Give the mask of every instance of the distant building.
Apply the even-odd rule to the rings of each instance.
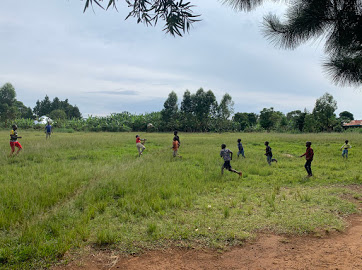
[[[344,129],[353,128],[362,128],[362,120],[353,120],[348,123],[343,123],[343,127]]]

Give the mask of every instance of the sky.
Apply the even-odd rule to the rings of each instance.
[[[123,0],[118,1],[118,12],[114,10],[104,11],[96,7],[83,13],[84,1],[76,0],[2,0],[0,11],[0,87],[8,81],[15,87],[17,99],[33,109],[37,100],[42,100],[47,94],[51,100],[56,97],[78,106],[83,116],[96,115],[103,116],[119,112],[142,113],[160,111],[170,91],[177,92],[179,104],[186,89],[194,93],[200,88],[213,91],[219,103],[225,93],[230,94],[234,102],[234,112],[251,112],[258,113],[264,108],[273,108],[284,113],[295,110],[313,110],[316,100],[327,92],[334,96],[338,106],[336,113],[347,110],[354,114],[355,119],[362,119],[362,88],[335,86],[322,67],[323,61],[328,57],[324,52],[324,42],[320,39],[306,43],[294,50],[284,50],[277,48],[264,37],[262,31],[263,16],[272,13],[283,16],[288,6],[280,3],[268,3],[249,13],[235,11],[218,0],[190,0],[195,5],[194,12],[201,15],[202,21],[195,23],[188,34],[181,37],[174,37],[162,31],[163,25],[161,20],[155,28],[138,24],[134,18],[125,19],[130,10]]]

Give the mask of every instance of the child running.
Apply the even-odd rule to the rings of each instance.
[[[136,145],[139,153],[139,157],[141,156],[143,152],[146,148],[145,148],[144,144],[146,140],[147,139],[141,139],[139,135],[136,135]]]
[[[307,143],[306,141],[306,147],[307,147],[306,151],[303,155],[299,156],[301,157],[305,156],[306,158],[305,168],[308,174],[307,177],[312,177],[311,163],[313,160],[314,153],[312,147],[311,149],[311,145],[312,143],[308,141]]]
[[[272,152],[272,148],[269,146],[269,142],[267,140],[264,144],[266,147],[266,151],[265,156],[266,154],[268,164],[271,165],[271,162],[277,162],[277,160],[272,158],[273,156]]]
[[[345,143],[341,148],[342,150],[343,148],[342,153],[342,157],[348,159],[348,149],[353,147],[348,143],[350,141],[346,140]]]
[[[221,174],[223,175],[224,168],[232,172],[239,174],[239,177],[242,177],[242,173],[241,171],[239,172],[233,169],[232,168],[230,162],[232,159],[232,154],[233,154],[231,150],[227,149],[225,144],[222,144],[221,147],[222,149],[220,153],[220,156],[224,159],[224,163],[221,169]]]
[[[10,156],[12,156],[13,155],[15,151],[15,147],[19,148],[18,149],[15,155],[18,155],[22,148],[21,144],[17,141],[19,138],[23,138],[17,135],[17,125],[12,125],[12,130],[10,132],[10,145],[11,149]]]
[[[239,150],[237,154],[238,159],[240,154],[241,155],[245,158],[244,151],[241,141],[241,139],[238,139],[237,142],[238,142],[237,147],[238,145],[238,150]]]
[[[173,148],[172,146],[173,152],[173,157],[179,156],[178,155],[179,142],[178,142],[176,137],[174,137],[173,140]],[[181,157],[180,155],[179,157]]]
[[[178,143],[178,147],[180,147],[180,140],[178,135],[178,131],[174,131],[174,139],[175,137]]]

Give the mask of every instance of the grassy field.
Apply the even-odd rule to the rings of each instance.
[[[172,134],[140,134],[147,138],[146,149],[142,157],[138,158],[135,142],[135,133],[54,133],[51,139],[46,142],[44,133],[18,130],[24,150],[18,156],[9,158],[9,131],[0,132],[0,260],[0,269],[37,269],[49,266],[61,258],[66,251],[90,245],[97,247],[105,246],[129,253],[134,253],[146,248],[156,248],[174,244],[186,246],[207,246],[221,249],[228,245],[237,245],[254,236],[259,231],[270,231],[276,233],[301,234],[344,229],[346,216],[357,212],[356,202],[361,201],[362,134],[251,134],[236,133],[220,134],[179,134],[182,144],[179,152],[182,158],[172,158]],[[235,153],[232,163],[233,168],[244,171],[242,180],[235,174],[226,171],[221,178],[220,169],[223,162],[219,155],[222,142]],[[306,140],[311,140],[315,155],[312,165],[314,177],[307,179],[304,167],[305,160],[299,157],[305,150]],[[274,156],[279,161],[269,166],[264,155],[265,149],[263,144],[267,139],[270,143]],[[352,146],[348,160],[343,160],[339,148],[348,138]],[[245,150],[246,159],[236,157],[238,137],[242,139]]]

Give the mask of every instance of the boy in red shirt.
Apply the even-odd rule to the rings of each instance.
[[[173,152],[173,157],[176,157],[178,154],[179,143],[176,137],[174,137],[173,140],[173,148],[172,146]]]
[[[18,149],[15,155],[16,155],[22,150],[22,146],[21,145],[17,140],[18,138],[22,138],[17,135],[17,125],[13,125],[10,134],[10,143],[11,151],[10,156],[12,156],[15,151],[15,147],[19,148]]]
[[[145,150],[145,146],[143,144],[145,143],[146,139],[142,139],[138,136],[140,135],[136,135],[136,145],[139,153],[139,157],[141,156],[143,151]]]
[[[308,141],[307,143],[306,141],[306,147],[307,147],[306,151],[303,155],[299,156],[301,157],[305,156],[306,158],[305,168],[308,174],[307,178],[308,177],[314,176],[312,174],[311,166],[311,163],[313,160],[314,153],[312,147],[311,149],[311,145],[312,143]]]

